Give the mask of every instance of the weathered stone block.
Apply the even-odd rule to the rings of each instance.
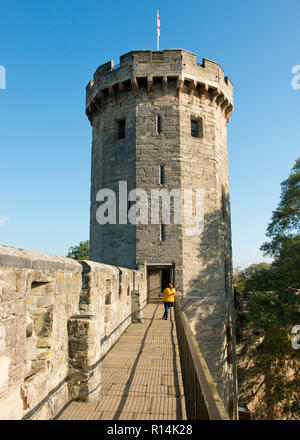
[[[0,395],[0,420],[20,420],[23,415],[23,405],[20,394],[20,386],[12,386],[6,394]]]
[[[6,328],[4,326],[0,326],[0,352],[6,349]]]
[[[9,372],[11,361],[10,357],[6,356],[1,356],[0,359],[0,395],[8,390],[9,382]]]

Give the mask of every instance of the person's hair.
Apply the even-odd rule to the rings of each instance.
[[[171,283],[169,283],[168,286],[170,289],[174,288],[173,284]]]

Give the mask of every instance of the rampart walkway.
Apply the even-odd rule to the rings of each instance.
[[[148,304],[144,311],[144,324],[133,324],[128,328],[102,362],[101,397],[97,402],[89,403],[71,402],[59,416],[58,420],[182,420],[186,419],[185,403],[174,315],[174,310],[171,311],[171,319],[167,321],[161,319],[163,314],[163,304]]]

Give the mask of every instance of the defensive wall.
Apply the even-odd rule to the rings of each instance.
[[[88,261],[77,262],[71,259],[22,250],[0,245],[0,419],[52,419],[72,400],[87,402],[98,398],[101,387],[101,361],[107,352],[131,323],[142,321],[143,309],[147,303],[146,280],[145,269],[143,265],[137,270],[131,270]]]

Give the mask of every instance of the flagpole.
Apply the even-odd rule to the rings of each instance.
[[[156,29],[157,33],[156,31],[157,35],[157,51],[159,51],[159,44],[160,28],[160,21],[159,12],[157,9],[157,27]]]

